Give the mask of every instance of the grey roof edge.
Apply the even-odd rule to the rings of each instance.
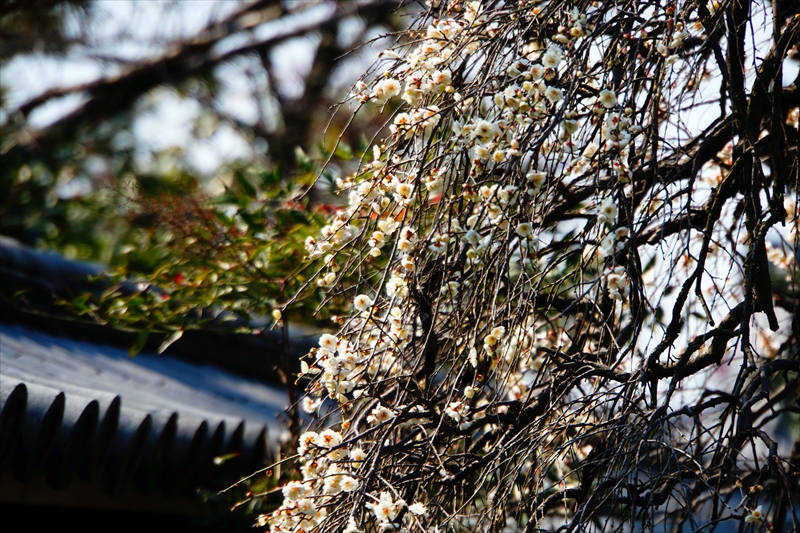
[[[225,478],[236,481],[263,466],[272,454],[267,439],[267,426],[247,428],[245,420],[230,429],[223,420],[212,425],[207,420],[174,412],[167,416],[126,407],[119,395],[102,410],[97,400],[79,397],[37,384],[18,383],[4,378],[0,380],[0,477],[8,473],[21,485],[44,481],[53,490],[63,490],[78,480],[102,485],[106,495],[114,496],[131,489],[145,495],[158,491],[172,497],[191,494],[198,481]],[[224,454],[238,455],[220,465],[213,459]]]

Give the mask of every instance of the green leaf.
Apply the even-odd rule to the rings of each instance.
[[[158,348],[157,353],[161,354],[172,344],[182,337],[183,333],[183,329],[179,329],[174,331],[168,335]]]
[[[300,226],[305,227],[308,223],[308,221],[305,213],[294,209],[278,209],[276,212],[276,219],[278,227],[284,230],[293,229],[292,226]]]
[[[254,199],[257,193],[256,189],[249,181],[241,172],[236,172],[234,176],[239,187],[242,193],[249,199]]]
[[[235,220],[229,216],[225,213],[219,210],[214,210],[214,214],[218,220],[224,224],[227,227],[233,226],[235,224]]]
[[[241,455],[240,452],[233,452],[215,457],[214,457],[213,461],[214,465],[222,465],[227,461],[235,458]]]
[[[151,331],[150,328],[139,331],[135,342],[130,348],[128,354],[130,357],[134,357],[136,355],[142,350],[146,343],[150,335]]]
[[[313,170],[314,166],[313,162],[299,146],[295,148],[295,157],[298,167],[304,172],[309,172]]]
[[[280,168],[277,167],[272,170],[266,170],[262,171],[257,175],[260,177],[262,184],[266,187],[270,188],[280,184],[281,180]]]
[[[358,150],[358,154],[362,155],[368,150],[369,146],[369,142],[366,136],[362,132],[362,134],[359,138]]]
[[[339,158],[348,161],[352,159],[354,155],[351,147],[347,144],[341,141],[337,146],[334,155]]]

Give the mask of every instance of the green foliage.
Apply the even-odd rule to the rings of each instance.
[[[292,173],[253,166],[235,166],[224,170],[218,179],[226,184],[219,195],[202,194],[199,179],[181,170],[158,175],[135,173],[128,157],[120,168],[126,172],[107,185],[72,196],[58,194],[59,188],[87,164],[85,154],[73,153],[64,160],[26,163],[3,175],[14,201],[7,203],[0,231],[42,248],[57,250],[69,257],[105,262],[113,268],[101,295],[85,293],[67,303],[70,312],[120,329],[140,331],[130,350],[132,355],[141,350],[153,332],[166,333],[162,351],[189,329],[221,327],[248,332],[255,317],[268,317],[292,295],[299,295],[283,313],[285,317],[301,322],[320,323],[343,307],[335,297],[325,309],[327,315],[313,315],[326,296],[313,280],[323,260],[307,261],[306,238],[318,235],[328,216],[338,208],[327,202],[328,195],[315,184],[321,162],[300,154],[298,167]],[[353,150],[341,144],[333,160],[354,158]]]
[[[117,290],[108,292],[96,303],[95,316],[118,327],[148,330],[172,331],[174,336],[186,328],[208,327],[239,318],[247,325],[253,316],[267,316],[290,295],[300,292],[321,265],[306,262],[305,239],[318,233],[325,219],[310,203],[308,194],[315,175],[309,172],[287,180],[278,173],[257,169],[233,169],[231,183],[221,195],[211,198],[196,196],[165,196],[138,200],[136,208],[138,216],[150,219],[152,225],[135,252],[128,252],[128,265],[117,270],[117,278],[120,282],[131,277],[138,266],[141,283],[146,289],[128,296]],[[306,321],[313,319],[301,301],[290,310],[291,318]],[[304,293],[318,304],[322,296],[321,291],[309,290]]]

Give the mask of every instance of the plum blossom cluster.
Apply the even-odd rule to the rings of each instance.
[[[469,80],[471,64],[481,55],[481,44],[494,37],[498,28],[480,2],[468,2],[444,17],[432,20],[422,33],[422,39],[382,54],[391,66],[377,81],[356,85],[355,99],[380,106],[403,102],[390,123],[391,137],[373,146],[372,161],[364,164],[357,174],[337,180],[338,187],[347,197],[347,204],[322,231],[320,238],[306,241],[310,257],[324,257],[327,266],[316,282],[322,287],[333,287],[340,271],[355,263],[351,250],[365,250],[366,261],[382,261],[376,284],[362,287],[353,299],[354,314],[339,336],[324,334],[310,360],[302,361],[302,374],[315,377],[304,406],[314,412],[327,397],[346,410],[367,397],[374,383],[408,374],[415,362],[413,345],[430,334],[430,322],[422,320],[422,307],[435,306],[439,326],[452,328],[462,303],[472,297],[487,264],[505,264],[513,278],[528,289],[545,279],[536,267],[542,239],[553,240],[541,223],[554,185],[594,170],[620,168],[632,134],[638,133],[629,120],[619,120],[618,94],[595,77],[582,78],[594,93],[579,97],[570,94],[568,56],[595,30],[590,15],[574,9],[564,13],[564,23],[550,39],[530,41],[498,57],[497,81],[489,86]],[[544,365],[535,348],[551,339],[551,328],[530,322],[515,325],[511,335],[501,322],[478,322],[474,342],[462,348],[472,369],[508,375],[500,387],[508,398],[523,399]],[[467,428],[475,416],[485,416],[488,399],[482,395],[483,374],[465,389],[470,397],[452,400],[441,414],[457,426]],[[431,293],[419,295],[421,266],[447,265],[447,275]],[[384,405],[370,407],[362,420],[370,427],[388,423],[399,414]],[[593,148],[574,158],[578,143],[598,116],[603,124]],[[600,226],[615,226],[616,208],[610,196],[597,208]],[[386,519],[394,519],[399,508],[382,494],[370,508]],[[616,295],[625,295],[624,274],[617,271],[602,282]],[[622,232],[610,231],[622,242]],[[535,9],[526,15],[536,21]],[[454,72],[460,72],[460,83],[454,80]],[[458,174],[466,164],[466,177]],[[531,152],[532,142],[541,148]]]
[[[353,303],[339,331],[325,334],[300,365],[308,384],[304,407],[308,413],[324,412],[340,429],[305,433],[298,449],[302,479],[286,484],[282,508],[265,518],[275,531],[359,530],[435,531],[437,527],[479,531],[481,525],[543,519],[557,500],[587,498],[593,486],[588,465],[607,453],[604,442],[625,437],[611,428],[623,418],[649,417],[653,375],[676,376],[670,353],[655,352],[644,334],[668,330],[659,320],[663,310],[641,305],[648,297],[641,264],[672,266],[665,260],[640,254],[642,242],[669,242],[671,227],[703,226],[693,183],[661,184],[658,166],[644,163],[666,143],[652,145],[665,115],[658,96],[677,68],[678,55],[692,35],[675,6],[651,7],[614,39],[609,20],[627,16],[624,10],[589,3],[581,9],[555,2],[430,2],[430,9],[393,49],[383,52],[373,76],[356,84],[352,101],[385,115],[387,134],[373,145],[356,172],[335,181],[344,203],[318,235],[305,241],[309,257],[323,259],[316,285]],[[518,463],[494,477],[468,477],[469,468],[508,468],[508,449]],[[667,221],[675,197],[693,206],[684,219]],[[649,67],[650,57],[657,70],[628,84],[620,78]],[[604,401],[631,411],[617,418],[604,409]],[[687,168],[679,150],[668,161],[682,172]],[[577,517],[574,501],[557,512]],[[462,488],[476,479],[484,484],[479,492]],[[518,518],[499,514],[507,503]],[[772,248],[768,258],[777,263],[783,258]],[[535,500],[544,508],[519,510]],[[534,442],[537,457],[526,458]],[[657,373],[643,365],[663,365]]]
[[[270,527],[271,532],[311,532],[326,520],[329,506],[335,503],[337,496],[355,492],[361,487],[358,472],[367,457],[360,447],[346,445],[340,432],[327,429],[319,433],[309,431],[301,435],[297,451],[303,480],[290,482],[282,487],[283,503],[280,508],[269,515],[260,516],[259,522]],[[409,523],[428,514],[426,506],[418,501],[409,505],[401,498],[393,498],[389,493],[384,491],[363,506],[371,512],[378,527],[396,529],[395,522],[403,523],[399,515],[406,515],[405,524]],[[354,516],[350,515],[345,531],[349,533],[361,533]],[[377,412],[375,417],[384,421],[392,417]]]
[[[329,429],[319,432],[309,431],[301,435],[297,451],[303,480],[289,482],[282,487],[283,503],[274,513],[260,517],[259,522],[270,527],[271,532],[311,532],[326,520],[329,506],[335,503],[337,496],[356,492],[361,486],[358,472],[366,458],[366,454],[360,447],[344,444],[342,433]],[[378,526],[391,528],[400,514],[408,514],[407,522],[426,515],[428,511],[424,503],[416,502],[410,505],[400,498],[392,498],[388,492],[382,492],[372,502],[365,503],[365,508],[371,511]],[[352,514],[344,531],[351,533],[361,532]]]
[[[364,452],[359,448],[351,448],[342,444],[343,440],[342,434],[331,429],[327,429],[319,433],[309,431],[301,435],[298,450],[300,467],[303,477],[302,481],[292,481],[283,486],[282,491],[284,499],[281,507],[270,515],[261,518],[261,522],[270,526],[270,531],[285,532],[313,531],[327,517],[327,507],[339,493],[350,493],[360,488],[360,483],[354,475],[364,457]]]

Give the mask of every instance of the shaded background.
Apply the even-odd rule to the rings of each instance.
[[[127,265],[145,271],[157,262],[147,254],[154,218],[132,216],[131,201],[167,194],[216,196],[234,183],[233,171],[253,165],[280,172],[281,179],[289,179],[296,170],[295,150],[299,147],[312,156],[319,155],[332,109],[389,40],[379,37],[402,27],[405,19],[397,11],[397,1],[191,1],[17,0],[0,7],[0,81],[2,104],[0,115],[0,232],[32,246],[57,250],[70,257]],[[351,145],[377,128],[374,115],[365,114],[347,133]],[[330,148],[341,131],[345,118],[332,118],[326,138]]]

